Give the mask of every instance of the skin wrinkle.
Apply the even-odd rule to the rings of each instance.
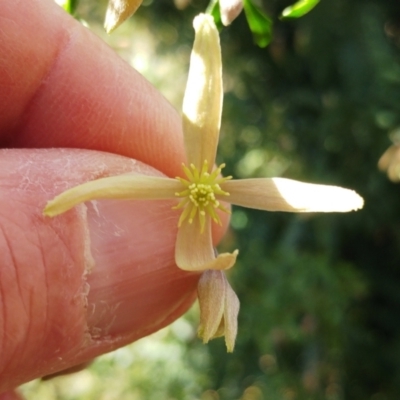
[[[22,284],[17,284],[20,300],[23,305],[28,325],[24,327],[23,332],[25,333],[24,337],[26,338],[24,346],[19,340],[19,347],[16,346],[7,363],[3,365],[3,370],[12,369],[13,364],[18,364],[18,360],[24,358],[25,348],[29,347],[29,340],[27,340],[33,336],[30,333],[32,326],[31,322],[36,319],[32,317],[37,314],[33,311],[35,306],[34,302],[35,296],[32,289],[24,296],[21,290]],[[18,273],[17,262],[10,242],[4,230],[2,225],[0,225],[0,229],[3,235],[5,241],[9,249],[10,256],[16,272],[17,282],[20,281]],[[37,248],[42,256],[42,263],[45,269],[43,269],[46,282],[46,287],[48,290],[47,275],[46,277],[45,258],[43,257],[42,246],[36,243],[31,241],[35,248]],[[46,326],[41,330],[42,336],[42,340],[39,339],[37,335],[37,331],[35,331],[35,341],[44,343],[44,336],[47,332],[46,328],[48,320],[46,314],[45,316],[41,315],[41,318],[45,320]],[[23,298],[27,298],[26,302],[29,306],[29,310],[28,312]],[[41,239],[38,230],[37,238],[41,245]],[[48,307],[49,303],[47,300],[46,305],[46,312],[48,315]],[[66,250],[69,247],[64,243]],[[59,236],[54,230],[53,232],[59,237]],[[20,355],[16,356],[17,352]],[[47,289],[46,293],[48,293]]]
[[[87,292],[85,289],[86,282],[84,277],[86,273],[84,265],[82,271],[81,282],[80,286],[76,288],[76,291],[71,298],[71,300],[76,299],[81,299],[87,297]],[[74,260],[75,258],[74,254],[71,252],[70,245],[65,242],[65,238],[61,236],[57,230],[51,230],[58,239],[57,242],[62,244],[68,255],[69,253],[68,260]],[[61,328],[64,330],[62,332],[64,337],[70,337],[69,332],[70,330],[73,334],[76,327],[72,324],[68,325],[63,325]],[[82,327],[83,331],[87,331],[87,322],[85,317],[83,323],[85,327]],[[86,300],[82,304],[82,313],[85,313],[85,306]],[[83,213],[76,213],[79,219],[83,219]],[[87,341],[82,338],[81,342],[81,346],[84,346]],[[63,356],[68,359],[68,351],[64,351]],[[81,228],[84,223],[81,220],[78,224]],[[78,208],[85,208],[82,204],[82,206]],[[61,356],[58,360],[62,361]],[[76,261],[71,261],[74,263]],[[49,304],[49,302],[46,303]]]
[[[48,275],[46,265],[45,257],[43,253],[44,246],[40,236],[39,230],[38,233],[37,237],[40,245],[39,248],[39,254],[41,255],[43,270],[43,275],[45,280],[45,284],[47,296],[46,297],[47,301],[46,302],[46,306],[44,318],[45,323],[44,327],[41,332],[42,332],[42,340],[40,341],[44,342],[44,336],[48,329],[48,325],[49,307],[50,300],[48,294],[50,291],[50,287],[48,279]],[[31,306],[34,303],[30,302]]]
[[[18,265],[12,249],[12,246],[2,226],[0,224],[0,229],[3,235],[4,240],[6,245],[7,245],[8,252],[12,263],[15,274],[19,297],[21,299],[21,303],[25,312],[25,314],[28,320],[29,320],[29,313],[26,308],[26,306],[24,300],[24,296],[22,292],[21,293],[22,286],[22,282],[19,275],[17,265]]]
[[[49,282],[48,275],[48,271],[51,269],[46,267],[46,258],[43,252],[43,250],[45,247],[40,234],[40,229],[37,229],[37,236],[39,243],[39,253],[41,257],[43,269],[43,273],[45,284],[46,289],[47,287],[46,294],[46,298],[45,302],[46,306],[46,311],[45,309],[46,314],[43,316],[45,325],[43,329],[41,330],[42,334],[42,339],[37,341],[44,343],[45,335],[49,330],[49,315],[50,315],[49,311],[50,299],[48,295],[51,288]],[[65,242],[64,238],[62,238],[54,229],[53,231],[54,235],[58,237],[58,242],[62,244],[68,253],[70,253],[70,259],[73,259],[73,255],[69,252],[69,246]],[[29,302],[32,306],[33,301]],[[36,226],[36,224],[33,225]]]
[[[16,354],[18,350],[17,346],[15,346],[8,358],[7,362],[3,363],[3,367],[0,371],[0,376],[4,370],[7,370],[14,359]],[[1,232],[4,239],[5,244],[6,244],[9,251],[9,254],[11,261],[14,265],[14,271],[16,271],[16,265],[11,254],[11,252],[9,244],[2,226],[0,224],[0,232]],[[3,307],[4,305],[3,311],[3,317],[5,318],[2,320],[6,323],[8,319],[7,316],[6,305],[3,301]],[[6,342],[7,338],[3,335],[4,340],[3,341],[3,351],[5,351],[0,354],[5,354]],[[2,285],[0,285],[3,300],[4,299],[6,298]],[[20,289],[18,286],[18,290],[22,304],[22,299]],[[4,332],[8,332],[5,325],[4,327]],[[27,315],[26,310],[24,305],[25,315],[26,313]],[[7,346],[7,350],[11,347]]]
[[[83,313],[87,314],[88,302],[88,295],[91,287],[87,281],[87,277],[96,265],[90,249],[90,236],[87,218],[87,208],[85,204],[80,204],[76,209],[78,217],[81,221],[81,228],[83,231],[83,260],[84,264],[82,274],[82,286],[78,290],[74,297],[78,297],[83,299]],[[84,320],[85,339],[82,344],[84,346],[89,346],[93,342],[88,325],[88,321],[86,317]],[[69,245],[55,232],[59,239],[64,245],[65,249],[69,252]],[[73,254],[70,254],[70,259],[74,258]]]

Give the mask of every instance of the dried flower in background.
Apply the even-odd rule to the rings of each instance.
[[[394,144],[388,148],[381,157],[378,162],[378,167],[381,171],[386,172],[390,180],[394,182],[400,182],[400,145]]]

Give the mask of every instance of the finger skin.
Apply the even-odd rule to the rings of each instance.
[[[56,218],[43,217],[42,212],[45,202],[61,190],[93,178],[132,171],[148,174],[157,174],[155,170],[123,157],[88,150],[1,150],[0,158],[0,393],[39,376],[48,375],[89,360],[98,355],[124,345],[159,329],[174,320],[190,306],[194,299],[198,275],[185,273],[174,265],[174,248],[178,216],[176,210],[171,210],[171,202],[99,201],[80,206]]]
[[[23,400],[23,398],[20,394],[15,391],[6,391],[8,392],[0,393],[0,400]]]
[[[181,119],[176,111],[143,77],[117,56],[106,44],[68,15],[52,0],[0,1],[0,143],[5,147],[68,147],[101,150],[128,156],[144,162],[173,177],[181,172],[181,163],[185,160],[182,137]]]

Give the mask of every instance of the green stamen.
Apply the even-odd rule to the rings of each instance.
[[[230,214],[229,210],[222,206],[215,196],[229,196],[229,193],[222,190],[220,184],[232,178],[231,176],[220,178],[221,170],[226,166],[223,163],[210,174],[208,171],[208,162],[205,160],[200,171],[192,163],[189,168],[183,164],[183,170],[187,179],[178,177],[176,178],[183,186],[182,190],[174,195],[182,199],[177,206],[173,207],[175,209],[183,209],[178,225],[179,227],[186,219],[189,223],[193,223],[194,218],[198,217],[200,222],[201,231],[203,233],[207,215],[217,223],[221,225],[221,220],[216,210],[218,209]]]

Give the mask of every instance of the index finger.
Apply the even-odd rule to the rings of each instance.
[[[179,174],[184,156],[180,116],[160,93],[155,89],[137,72],[115,54],[105,43],[68,15],[52,0],[32,0],[28,2],[0,1],[0,142],[3,147],[69,147],[107,151],[137,159],[156,168],[170,176]]]

